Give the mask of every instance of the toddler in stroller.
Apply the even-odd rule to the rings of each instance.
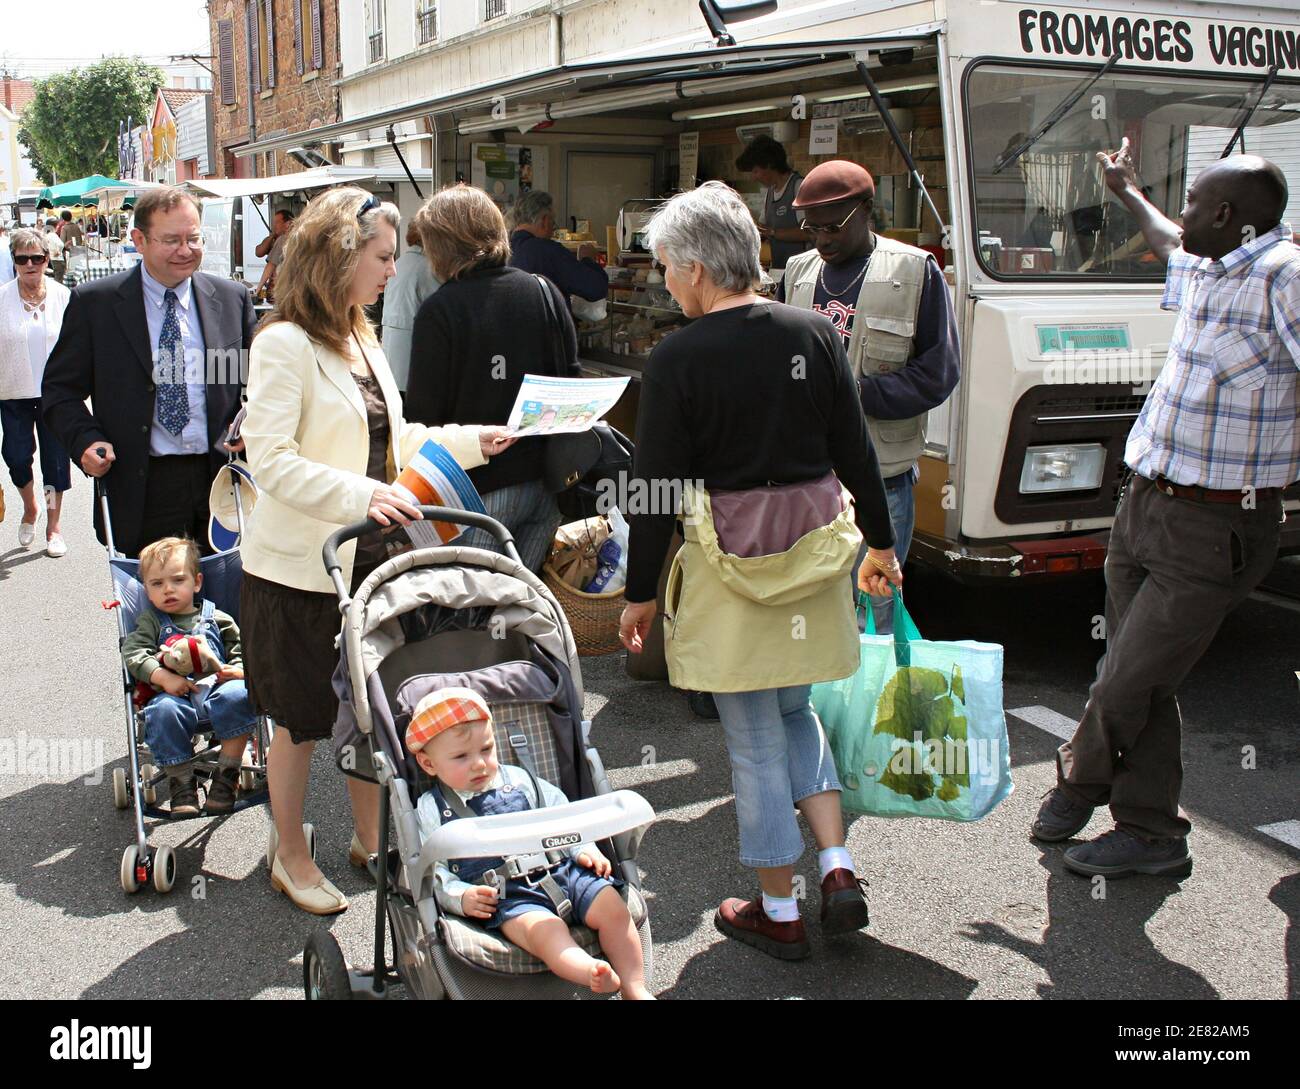
[[[205,722],[220,746],[217,771],[210,781],[203,809],[209,813],[228,813],[234,808],[245,749],[257,720],[243,682],[239,630],[234,619],[208,602],[195,603],[203,583],[197,545],[191,539],[164,538],[147,546],[139,555],[139,575],[151,607],[141,611],[135,628],[122,643],[121,654],[128,673],[141,684],[146,702],[142,710],[145,742],[170,780],[170,811],[173,816],[198,814],[199,801],[194,768],[193,738]],[[207,656],[194,646],[195,665],[204,658],[217,668],[214,674],[197,682],[164,666],[161,656],[176,640],[202,639]]]
[[[435,895],[445,910],[481,921],[545,963],[557,975],[599,994],[620,991],[625,999],[649,999],[640,936],[619,890],[622,881],[611,876],[612,864],[593,843],[580,843],[535,857],[536,867],[525,870],[518,859],[471,858],[439,863],[435,869]],[[433,783],[416,805],[422,838],[433,834],[444,822],[565,804],[569,801],[554,784],[535,778],[529,769],[497,763],[492,715],[484,698],[468,688],[448,687],[432,692],[419,701],[405,735],[406,745]],[[569,918],[594,930],[611,964],[590,955],[575,943],[568,926]]]

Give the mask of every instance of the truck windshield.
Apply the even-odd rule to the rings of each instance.
[[[985,64],[972,69],[966,81],[966,107],[979,259],[987,271],[1000,278],[1066,278],[1163,279],[1164,271],[1124,207],[1106,191],[1094,153],[1117,148],[1127,135],[1147,198],[1172,219],[1180,215],[1187,187],[1199,171],[1218,158],[1246,110],[1259,94],[1260,78],[1229,81],[1194,77],[1106,74],[1016,163],[996,175],[993,169],[1003,153],[1018,146],[1079,84],[1081,70]],[[1291,209],[1300,208],[1300,85],[1274,82],[1245,129],[1244,150],[1277,161],[1287,173],[1293,195]]]

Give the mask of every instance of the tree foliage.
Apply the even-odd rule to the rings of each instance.
[[[28,150],[34,167],[45,184],[52,184],[55,173],[61,182],[97,173],[117,177],[117,138],[119,122],[131,117],[133,126],[149,119],[157,90],[164,80],[162,70],[137,59],[113,57],[86,68],[59,74],[34,82],[34,98],[24,112],[19,139]]]

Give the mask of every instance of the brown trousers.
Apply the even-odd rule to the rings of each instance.
[[[1096,806],[1109,804],[1116,825],[1146,839],[1184,837],[1192,827],[1178,806],[1183,776],[1178,687],[1209,646],[1225,618],[1267,575],[1276,557],[1282,513],[1280,498],[1259,504],[1257,509],[1169,497],[1146,478],[1135,476],[1116,513],[1105,567],[1107,648],[1075,735],[1058,750],[1058,782],[1072,798]]]

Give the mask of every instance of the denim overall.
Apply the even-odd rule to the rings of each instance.
[[[211,728],[214,740],[223,741],[250,732],[256,721],[243,680],[232,680],[219,684],[206,684],[187,696],[180,697],[162,693],[154,695],[143,710],[145,741],[158,765],[164,768],[186,762],[194,756],[193,737],[204,728]],[[211,602],[203,600],[199,623],[194,632],[186,632],[177,625],[171,616],[155,609],[160,624],[159,649],[173,636],[187,637],[192,634],[203,637],[222,664],[226,663],[226,650],[214,616],[215,608]]]
[[[550,870],[550,874],[574,907],[569,922],[584,923],[591,903],[606,886],[619,887],[624,883],[616,878],[603,878],[566,856],[561,862]],[[504,923],[527,912],[543,910],[556,915],[555,904],[542,888],[533,886],[521,879],[509,879],[504,894],[498,898],[496,912],[487,920],[479,920],[487,929],[497,929]],[[503,787],[472,796],[464,803],[475,815],[484,816],[525,811],[531,808],[525,791],[508,783]],[[503,867],[504,858],[481,857],[449,860],[447,865],[455,877],[470,884],[491,884],[483,878],[487,871]],[[442,822],[460,818],[446,802],[439,782],[435,780],[432,787]],[[542,794],[533,777],[539,798]]]

